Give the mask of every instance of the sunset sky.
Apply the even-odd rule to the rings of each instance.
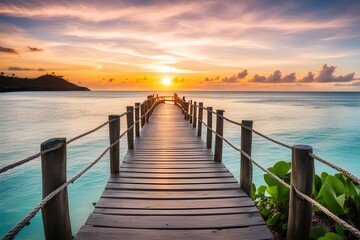
[[[280,90],[317,90],[360,91],[360,1],[272,1],[268,0],[236,1],[163,1],[159,0],[149,1],[140,0],[130,1],[50,1],[39,0],[9,1],[0,0],[0,70],[7,75],[15,74],[19,76],[36,77],[46,73],[62,75],[73,83],[88,87],[93,90],[265,90],[273,91]]]

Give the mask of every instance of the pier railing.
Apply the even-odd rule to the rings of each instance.
[[[297,145],[291,146],[265,135],[253,129],[253,120],[243,120],[239,122],[230,119],[224,116],[224,110],[219,110],[213,111],[212,107],[204,107],[203,103],[190,100],[187,102],[184,98],[180,98],[176,95],[175,103],[181,108],[187,120],[197,129],[197,136],[201,136],[202,132],[202,124],[207,128],[206,135],[206,142],[207,148],[212,149],[212,135],[215,134],[214,161],[221,162],[222,160],[223,142],[227,143],[231,148],[241,154],[240,165],[240,188],[251,198],[252,177],[253,173],[252,164],[256,166],[290,190],[289,209],[287,239],[310,239],[310,235],[312,218],[312,207],[313,205],[334,221],[350,232],[359,239],[360,237],[360,231],[356,228],[334,214],[311,197],[313,187],[315,170],[314,165],[314,159],[319,161],[327,165],[344,174],[356,183],[360,185],[360,179],[341,167],[337,166],[314,154],[311,146],[305,145]],[[291,150],[292,156],[291,182],[288,184],[270,171],[262,166],[251,157],[252,141],[252,133],[256,134],[261,137],[269,141]],[[223,136],[224,120],[230,123],[241,127],[241,146],[237,147]],[[213,114],[216,118],[216,126],[214,131],[212,122]],[[203,122],[203,112],[207,111],[207,122]]]
[[[13,239],[25,226],[29,225],[32,219],[41,209],[45,236],[46,239],[51,239],[68,240],[72,239],[68,202],[67,186],[73,183],[104,157],[108,151],[110,155],[110,174],[118,173],[120,165],[120,140],[127,134],[128,149],[134,149],[134,131],[136,137],[140,137],[140,124],[142,128],[147,123],[154,109],[161,103],[168,101],[174,101],[174,96],[167,96],[149,95],[146,100],[140,103],[135,103],[135,106],[126,106],[126,112],[119,115],[109,115],[108,120],[97,127],[89,131],[68,140],[65,138],[56,138],[47,140],[41,144],[41,151],[31,156],[0,168],[0,174],[5,172],[41,157],[42,173],[42,191],[43,199],[17,224],[4,236],[0,239],[5,240]],[[66,175],[67,169],[67,145],[96,131],[107,125],[109,126],[109,133],[110,145],[96,159],[80,172],[68,180]],[[120,134],[120,118],[126,117],[126,130]]]
[[[120,151],[119,142],[127,134],[128,149],[134,149],[134,137],[140,137],[140,129],[147,123],[154,109],[158,104],[170,101],[179,107],[184,115],[184,119],[188,121],[197,129],[197,136],[201,137],[203,124],[206,128],[206,145],[208,149],[212,149],[212,137],[215,136],[214,161],[222,162],[223,141],[229,145],[236,151],[241,154],[240,167],[240,187],[250,198],[253,172],[252,163],[256,166],[290,190],[289,210],[287,239],[310,239],[312,204],[355,236],[360,238],[360,231],[335,215],[323,206],[311,198],[314,175],[314,159],[326,164],[343,173],[359,185],[360,180],[349,172],[337,166],[314,154],[311,146],[303,145],[291,146],[274,139],[253,129],[253,121],[245,120],[238,122],[225,117],[223,109],[214,111],[212,107],[205,107],[201,101],[198,105],[195,101],[186,101],[185,97],[180,98],[175,92],[174,96],[167,96],[149,95],[146,100],[141,103],[135,103],[135,106],[128,106],[125,112],[119,115],[110,115],[107,121],[93,129],[69,140],[62,138],[50,139],[41,144],[41,151],[34,155],[4,167],[0,168],[0,174],[31,161],[41,156],[43,192],[43,200],[3,237],[3,240],[13,239],[21,229],[28,225],[33,217],[42,209],[44,230],[46,239],[72,239],[68,203],[67,186],[74,182],[99,161],[108,151],[110,155],[110,173],[118,173],[120,166]],[[98,130],[109,124],[109,133],[110,145],[90,164],[75,176],[67,180],[66,171],[66,149],[67,145]],[[292,151],[292,171],[290,184],[286,183],[254,160],[251,155],[253,133]],[[224,127],[224,120],[241,127],[241,146],[237,147],[224,137],[223,131]],[[120,134],[120,118],[126,117],[126,130]],[[216,118],[215,131],[213,128],[213,114]],[[207,122],[203,121],[204,110],[207,114]]]

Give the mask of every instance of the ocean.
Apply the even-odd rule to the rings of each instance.
[[[302,144],[311,145],[316,154],[348,170],[357,176],[360,176],[360,93],[356,92],[178,92],[179,96],[199,102],[203,102],[205,107],[212,106],[214,110],[219,109],[225,110],[225,116],[236,121],[247,120],[254,120],[254,129],[289,145]],[[42,142],[52,137],[65,137],[69,139],[95,127],[108,120],[108,114],[119,114],[125,111],[126,106],[143,101],[145,97],[154,92],[17,92],[0,94],[0,166],[4,166],[38,152]],[[0,236],[2,236],[27,214],[41,199],[41,163],[39,158],[29,163],[0,175]],[[68,187],[72,231],[75,236],[93,209],[93,203],[98,201],[109,176],[109,159],[107,154],[103,159],[73,184]],[[69,145],[68,150],[68,178],[74,176],[100,155],[109,144],[108,128],[104,127],[98,131]],[[253,134],[253,158],[263,166],[269,167],[279,160],[291,161],[291,151]],[[30,222],[32,223],[21,231],[16,239],[44,239],[41,212]],[[224,142],[223,161],[236,178],[239,179],[239,163],[240,155]],[[240,127],[225,122],[224,136],[236,145],[240,145]],[[263,172],[254,166],[254,182],[257,186],[263,183]],[[324,171],[335,174],[335,171],[316,161],[315,168],[318,174]],[[126,153],[126,137],[121,143],[121,160]],[[123,118],[120,125],[123,132],[126,124]],[[174,93],[159,92],[159,95],[171,95]],[[202,136],[206,136],[204,127]],[[206,113],[203,118],[206,122]]]

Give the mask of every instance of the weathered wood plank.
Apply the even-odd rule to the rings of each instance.
[[[217,240],[221,239],[228,240],[249,240],[272,239],[272,236],[266,225],[253,226],[249,227],[229,229],[194,230],[162,230],[136,229],[114,228],[93,227],[85,224],[80,230],[78,235],[74,238],[77,240],[81,239],[92,240],[104,239],[123,240],[137,240],[141,239],[154,240],[168,240],[172,239],[183,240],[195,239],[200,240]]]
[[[200,191],[152,191],[144,190],[146,191],[136,190],[117,190],[107,189],[103,192],[102,197],[107,198],[127,198],[150,199],[154,199],[173,200],[196,199],[207,199],[218,198],[241,197],[245,197],[246,195],[244,192],[237,189],[235,190],[226,190],[208,191],[204,190]]]
[[[144,216],[148,215],[149,216],[175,216],[182,215],[180,216],[209,215],[216,215],[233,214],[250,213],[254,213],[259,212],[257,208],[253,206],[247,206],[243,207],[225,208],[201,209],[192,209],[170,210],[167,209],[163,210],[155,209],[157,210],[147,209],[130,209],[108,208],[95,208],[94,213],[114,215],[125,215]]]
[[[220,208],[235,207],[254,206],[253,202],[247,197],[241,197],[237,198],[210,199],[200,199],[192,200],[194,199],[177,201],[175,200],[166,200],[158,199],[150,200],[126,199],[121,199],[121,201],[114,201],[114,199],[104,198],[100,198],[99,202],[96,205],[96,207],[109,208],[122,208],[145,209],[199,209]]]
[[[133,173],[125,172],[120,172],[120,177],[131,178],[149,178],[170,179],[174,179],[193,178],[191,179],[200,178],[222,178],[233,177],[233,175],[229,172],[221,172],[201,173],[141,173],[131,172]],[[219,179],[219,182],[221,182],[221,179]]]
[[[162,191],[166,190],[177,191],[188,191],[209,190],[225,190],[238,189],[239,187],[238,183],[230,183],[208,184],[193,184],[191,185],[187,184],[169,185],[161,186],[163,185],[153,184],[144,184],[112,183],[108,183],[106,186],[107,189],[131,190],[145,190]]]
[[[193,179],[189,178],[185,179],[177,178],[168,179],[150,178],[127,178],[123,177],[121,178],[110,178],[108,182],[111,183],[121,183],[146,184],[150,184],[171,185],[192,184],[208,184],[213,183],[211,184],[232,183],[237,183],[237,180],[232,177],[224,178],[218,179],[220,178],[197,178]]]
[[[100,227],[132,228],[153,229],[175,229],[173,230],[182,229],[217,229],[230,228],[243,227],[251,225],[260,225],[265,223],[259,213],[249,213],[225,215],[216,215],[194,216],[189,217],[187,216],[144,216],[140,217],[136,216],[108,215],[94,213],[89,216],[89,218],[86,223],[88,225],[92,225]]]

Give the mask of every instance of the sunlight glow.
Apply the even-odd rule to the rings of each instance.
[[[163,77],[162,80],[162,84],[166,86],[172,85],[171,84],[171,79],[168,77]]]

